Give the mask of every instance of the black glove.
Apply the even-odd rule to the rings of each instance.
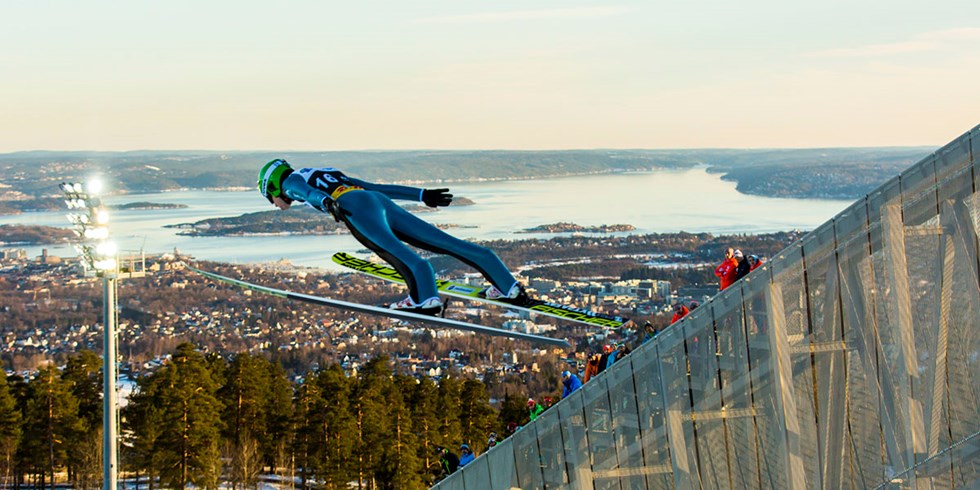
[[[439,189],[424,189],[422,193],[422,200],[428,207],[448,206],[452,201],[453,195],[448,192],[449,188],[443,188]]]
[[[332,201],[329,197],[325,197],[320,201],[319,205],[313,204],[313,207],[318,210],[325,213],[330,212],[330,208]]]

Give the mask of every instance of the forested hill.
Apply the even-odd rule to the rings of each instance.
[[[855,199],[869,192],[891,177],[910,167],[930,153],[930,148],[870,148],[832,149],[790,150],[755,150],[742,153],[725,152],[712,159],[710,172],[724,174],[722,179],[737,182],[737,190],[747,194],[780,197]]]
[[[85,180],[95,172],[104,176],[110,189],[119,192],[139,193],[192,188],[242,188],[255,186],[257,168],[263,163],[279,156],[298,166],[336,166],[357,177],[380,182],[454,182],[487,179],[519,179],[668,168],[691,168],[699,165],[724,174],[726,179],[738,181],[740,191],[759,194],[802,197],[857,197],[925,156],[935,148],[928,147],[889,148],[735,150],[727,149],[655,150],[476,151],[349,151],[327,152],[227,152],[205,151],[63,152],[36,151],[0,154],[0,167],[5,178],[0,185],[0,201],[25,198],[57,197],[59,182]]]
[[[425,182],[528,178],[669,167],[688,167],[703,163],[695,156],[677,152],[590,150],[585,151],[408,151],[318,152],[98,152],[94,153],[30,152],[0,154],[0,165],[7,183],[23,193],[40,197],[58,190],[56,181],[85,179],[94,172],[107,174],[112,189],[131,192],[153,192],[186,188],[255,187],[257,169],[273,158],[285,158],[298,168],[305,166],[336,166],[357,177],[380,182]]]

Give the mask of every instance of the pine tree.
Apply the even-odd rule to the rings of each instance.
[[[297,397],[294,440],[304,488],[308,479],[314,477],[323,483],[325,488],[343,488],[351,478],[352,456],[356,435],[353,430],[353,423],[349,410],[350,383],[338,365],[332,365],[328,370],[309,374],[299,389]]]
[[[204,355],[204,363],[207,370],[210,373],[212,381],[218,386],[223,386],[227,383],[227,379],[229,364],[223,356],[214,352]]]
[[[392,383],[384,389],[384,396],[387,402],[387,411],[390,424],[390,431],[387,435],[388,442],[384,447],[384,455],[374,477],[379,483],[379,488],[386,490],[405,489],[419,489],[424,488],[422,477],[422,464],[416,451],[417,439],[412,422],[411,408],[404,400],[406,391],[410,396],[411,391],[405,388],[408,383],[415,384],[414,378],[397,375]]]
[[[62,373],[62,377],[67,383],[79,403],[79,414],[90,426],[99,426],[102,422],[103,403],[102,399],[103,385],[103,376],[101,371],[103,364],[102,359],[96,354],[89,350],[83,350],[68,358],[66,365]]]
[[[291,424],[294,408],[293,402],[294,390],[283,368],[278,364],[266,362],[270,384],[267,394],[267,419],[266,423],[267,431],[266,446],[263,451],[266,464],[270,466],[273,472],[286,465],[288,460],[288,452],[291,445],[290,435],[292,428]]]
[[[190,344],[185,343],[178,346],[170,362],[158,372],[161,382],[159,395],[163,429],[156,442],[159,448],[160,476],[163,484],[172,487],[184,487],[188,484],[208,488],[216,488],[221,467],[218,446],[221,424],[221,405],[216,396],[217,386],[202,355]]]
[[[25,464],[41,477],[41,486],[45,486],[45,482],[50,476],[50,483],[54,483],[55,470],[63,467],[68,463],[69,443],[77,439],[81,431],[81,421],[78,416],[78,403],[68,386],[62,379],[55,367],[49,366],[41,369],[35,378],[29,384],[30,393],[25,412],[25,426],[22,450]]]
[[[462,441],[460,417],[462,382],[458,379],[447,376],[441,380],[438,386],[435,411],[438,415],[439,423],[439,436],[438,445],[456,451]]]
[[[12,394],[5,374],[0,371],[0,485],[6,488],[11,483],[12,471],[14,467],[14,458],[21,432],[21,414],[17,407],[15,398]]]
[[[507,427],[512,426],[516,427],[524,425],[529,422],[529,415],[527,407],[527,398],[523,396],[516,396],[508,392],[505,396],[498,414],[499,426]],[[504,438],[511,434],[503,434]]]
[[[26,449],[27,441],[25,441],[24,436],[27,429],[26,424],[27,420],[26,413],[26,408],[32,396],[32,388],[24,378],[16,374],[7,377],[7,383],[10,392],[15,400],[15,404],[21,416],[21,438],[18,442],[14,457],[14,462],[13,477],[15,482],[24,481],[26,477],[32,469]]]
[[[421,465],[421,472],[426,483],[431,484],[441,472],[436,448],[439,444],[441,437],[439,433],[439,418],[436,413],[437,392],[438,388],[434,382],[427,377],[423,377],[413,386],[402,385],[404,391],[410,393],[407,397],[417,438],[416,445],[416,453]]]
[[[228,458],[231,462],[231,480],[233,487],[241,483],[242,488],[254,485],[257,481],[261,457],[259,447],[268,445],[268,435],[266,429],[268,406],[269,372],[264,359],[253,357],[246,353],[237,354],[225,372],[225,384],[218,392],[219,399],[224,406],[223,419],[225,423],[223,435],[228,444]]]
[[[61,376],[78,402],[78,409],[80,433],[68,442],[69,460],[69,473],[76,488],[89,488],[96,487],[102,478],[102,423],[103,403],[102,394],[103,390],[102,359],[91,350],[83,350],[69,357]]]
[[[351,398],[352,382],[335,363],[327,370],[320,373],[315,382],[322,395],[323,405],[320,409],[322,416],[316,419],[321,430],[317,432],[323,447],[323,453],[316,466],[319,475],[328,484],[328,488],[345,488],[353,475],[352,462],[358,435],[355,431],[354,419],[351,415]]]
[[[319,439],[314,432],[319,426],[316,418],[323,403],[321,392],[315,381],[315,373],[308,373],[303,384],[298,389],[295,404],[293,425],[295,432],[292,438],[294,445],[293,451],[300,473],[301,488],[306,489],[308,480],[313,463],[316,459],[315,449]]]
[[[352,396],[352,410],[358,438],[355,451],[357,466],[358,489],[366,484],[373,489],[373,478],[384,455],[386,440],[385,436],[389,431],[388,405],[384,395],[391,383],[391,370],[387,356],[377,356],[366,363],[354,385]]]
[[[126,463],[123,468],[129,466],[138,476],[142,472],[147,476],[151,490],[160,470],[160,449],[157,442],[163,430],[163,411],[161,407],[161,378],[156,373],[137,380],[137,387],[129,397],[127,406],[122,409],[122,427],[121,436],[126,443],[122,444],[121,461]]]
[[[482,452],[485,448],[488,433],[497,431],[497,416],[489,401],[489,397],[484,384],[476,380],[468,379],[463,382],[460,398],[460,415],[461,433],[463,442],[468,444],[473,451]]]

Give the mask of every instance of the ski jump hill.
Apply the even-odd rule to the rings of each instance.
[[[838,489],[842,488],[887,489],[980,488],[980,274],[978,270],[978,231],[980,227],[980,125],[879,187],[608,369],[487,452],[433,487],[440,490],[521,489],[696,489],[709,488]]]

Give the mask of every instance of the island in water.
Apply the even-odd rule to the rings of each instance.
[[[183,209],[189,207],[185,204],[169,203],[137,202],[108,206],[109,209],[118,210],[155,210],[178,209]]]
[[[636,230],[635,226],[628,224],[618,224],[594,226],[584,226],[572,223],[564,222],[540,225],[532,228],[527,228],[517,233],[603,233],[626,232]]]
[[[74,238],[76,235],[73,231],[69,229],[46,226],[5,224],[0,226],[0,244],[5,245],[42,245],[62,243]]]
[[[180,229],[178,235],[189,236],[256,236],[280,234],[285,235],[327,235],[348,233],[346,226],[323,214],[306,206],[298,206],[289,212],[283,212],[276,210],[244,214],[236,217],[214,218],[206,219],[191,223],[169,225],[165,227]],[[407,204],[405,209],[413,213],[434,211],[437,209],[417,204]],[[455,198],[452,206],[465,206],[474,204],[472,200],[465,198]],[[440,224],[436,226],[442,229],[461,227],[453,224]]]

